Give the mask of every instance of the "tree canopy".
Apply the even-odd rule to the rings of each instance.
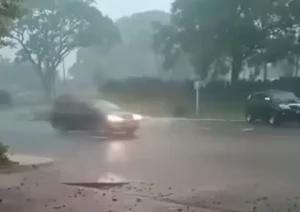
[[[0,81],[1,89],[6,89],[11,91],[16,92],[27,90],[32,90],[37,89],[39,88],[38,79],[36,75],[34,73],[31,65],[29,62],[23,63],[15,63],[9,59],[8,58],[0,57]]]
[[[155,26],[156,33],[154,37],[156,50],[165,56],[165,64],[171,66],[177,58],[178,52],[183,51],[188,54],[197,75],[204,79],[208,76],[209,69],[215,61],[224,58],[231,63],[231,77],[232,83],[236,82],[242,69],[244,63],[255,57],[257,62],[261,60],[266,61],[275,61],[287,55],[295,46],[297,31],[299,24],[299,5],[299,1],[295,0],[276,0],[272,1],[266,0],[225,0],[221,1],[217,0],[175,0],[172,6],[172,21],[170,25],[159,25]]]
[[[170,14],[162,11],[157,11],[153,10],[134,14],[130,16],[123,17],[116,21],[116,26],[118,27],[122,37],[122,43],[116,46],[107,54],[102,55],[97,47],[85,48],[80,49],[77,56],[77,61],[71,69],[70,71],[74,77],[74,81],[77,83],[88,83],[91,85],[92,80],[95,79],[95,73],[97,71],[98,79],[103,82],[109,78],[118,79],[123,79],[127,77],[154,77],[178,80],[184,80],[192,73],[192,69],[186,56],[187,55],[182,55],[175,65],[171,70],[167,71],[162,70],[162,56],[153,51],[153,22],[157,23],[166,24],[170,23]],[[91,73],[87,73],[86,69]],[[183,69],[187,71],[182,71]]]
[[[0,0],[0,17],[1,15],[0,24],[0,45],[3,46],[10,44],[10,42],[6,39],[8,34],[9,34],[11,25],[12,22],[21,15],[22,11],[22,5],[23,1],[21,0]]]
[[[90,1],[78,0],[73,1],[67,0],[58,1],[52,0],[43,1],[38,4],[33,4],[33,7],[20,19],[15,22],[10,34],[10,38],[14,41],[21,47],[16,56],[16,61],[29,61],[33,66],[36,73],[40,79],[46,95],[50,99],[55,87],[55,81],[57,74],[57,68],[68,54],[74,50],[81,47],[96,46],[100,46],[104,49],[109,49],[114,44],[120,40],[118,29],[114,25],[113,21],[107,17],[102,15],[100,11],[93,6]]]

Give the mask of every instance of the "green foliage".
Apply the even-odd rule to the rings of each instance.
[[[160,99],[162,102],[172,100],[176,102],[192,106],[194,105],[195,95],[195,91],[193,87],[193,81],[189,80],[183,82],[165,81],[155,78],[129,78],[131,79],[122,80],[108,81],[102,89],[104,93],[116,93],[120,94],[119,99],[123,97],[124,99],[128,98],[130,102],[135,100],[133,99],[144,99],[150,102],[153,99]],[[209,82],[206,87],[201,89],[200,96],[201,101],[244,101],[250,93],[268,89],[277,89],[291,91],[300,97],[300,78],[287,77],[283,77],[279,79],[271,81],[240,81],[233,85],[231,85],[226,82],[221,80]]]
[[[0,142],[0,166],[5,166],[10,164],[10,161],[7,156],[8,150],[9,149],[8,146],[7,146]]]
[[[188,1],[182,0],[175,0],[172,9],[172,24],[169,26],[156,26],[156,31],[155,40],[157,48],[166,58],[167,64],[173,64],[176,59],[177,52],[181,50],[188,53],[196,73],[204,79],[208,77],[211,66],[220,58],[226,58],[231,61],[231,73],[232,83],[237,81],[241,70],[244,63],[251,59],[250,63],[258,64],[259,63],[275,61],[290,53],[291,47],[295,47],[296,30],[299,25],[299,10],[300,6],[297,0],[276,0],[272,1],[266,0],[225,0],[221,1],[217,0],[192,0]]]
[[[46,94],[49,98],[54,89],[55,81],[57,72],[57,68],[68,54],[80,47],[88,47],[92,45],[98,45],[107,49],[111,47],[115,42],[119,41],[119,34],[111,19],[101,14],[94,6],[87,2],[82,0],[73,1],[65,0],[61,1],[49,0],[37,5],[33,4],[34,7],[30,9],[28,13],[15,23],[10,35],[11,39],[21,46],[21,50],[17,51],[17,61],[29,61],[32,65],[41,81]]]
[[[166,72],[160,67],[163,61],[161,56],[154,52],[152,47],[153,39],[153,22],[162,24],[169,23],[171,14],[160,11],[145,11],[147,12],[137,13],[128,17],[124,17],[115,22],[122,36],[122,43],[121,43],[113,48],[106,54],[102,54],[101,48],[94,47],[81,49],[79,50],[77,58],[77,63],[70,69],[76,83],[93,85],[93,79],[97,79],[98,83],[101,84],[108,78],[122,78],[130,76],[149,76],[166,77],[179,80],[187,78],[189,72],[192,73],[192,69],[186,56],[181,54],[179,59],[174,66]]]
[[[21,4],[24,1],[22,0],[0,0],[0,30],[0,44],[1,46],[5,46],[11,44],[6,38],[10,31],[10,28],[12,21],[19,17],[21,14],[22,9]]]

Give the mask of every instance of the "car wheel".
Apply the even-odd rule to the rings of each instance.
[[[280,115],[277,113],[272,113],[269,118],[269,124],[273,126],[279,126],[283,123],[282,122],[280,119]]]
[[[60,133],[62,134],[66,134],[69,130],[68,128],[62,125],[54,124],[52,124],[52,127]]]
[[[125,132],[125,135],[128,137],[134,137],[135,133],[135,130],[129,130]]]
[[[248,123],[252,123],[256,120],[255,119],[251,113],[246,113],[245,117],[246,115],[246,120]]]
[[[89,128],[88,126],[88,129],[93,135],[98,136],[106,136],[106,131],[103,127],[103,126],[98,123],[95,124],[94,122]]]
[[[57,130],[61,128],[59,123],[58,123],[54,121],[52,121],[51,124],[52,128]]]

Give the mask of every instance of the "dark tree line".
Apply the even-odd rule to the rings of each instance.
[[[196,74],[203,79],[207,78],[212,67],[221,60],[226,61],[231,64],[231,80],[233,84],[237,82],[243,66],[259,66],[283,60],[298,60],[299,50],[300,0],[236,0],[175,0],[172,6],[172,20],[170,25],[163,25],[159,23],[154,23],[154,48],[156,52],[164,56],[164,67],[168,69],[172,67],[177,60],[182,51],[188,55]]]

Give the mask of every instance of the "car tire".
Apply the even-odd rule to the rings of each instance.
[[[125,133],[126,137],[131,137],[129,138],[134,137],[136,131],[134,130],[127,130]]]
[[[62,125],[52,124],[52,127],[56,130],[61,134],[65,134],[68,133],[69,129],[66,127]]]
[[[251,113],[247,112],[245,115],[246,120],[248,123],[252,123],[256,120],[255,119]]]
[[[278,127],[276,126],[279,126],[283,124],[279,114],[275,112],[271,114],[268,121],[270,125]]]

